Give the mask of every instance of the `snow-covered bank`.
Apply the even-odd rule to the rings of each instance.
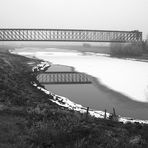
[[[87,108],[82,106],[83,105],[77,104],[71,101],[67,98],[60,96],[57,95],[52,93],[49,91],[39,86],[34,82],[32,82],[33,87],[34,86],[38,89],[49,95],[52,95],[53,96],[53,100],[50,101],[57,103],[55,104],[57,104],[61,106],[66,107],[73,110],[78,111],[82,113],[85,113]],[[119,115],[119,121],[126,123],[127,122],[132,122],[132,123],[136,122],[148,124],[148,121],[146,120],[135,120],[131,118],[127,117],[120,117]],[[50,66],[49,62],[41,62],[41,64],[39,64],[31,69],[34,71],[38,71],[43,70]],[[104,117],[104,113],[103,111],[99,111],[90,109],[89,112],[90,115],[93,116],[94,116],[98,118],[102,118]],[[107,113],[107,117],[109,117],[109,115],[111,114]]]

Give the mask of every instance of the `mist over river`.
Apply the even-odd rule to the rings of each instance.
[[[74,67],[76,71],[83,72],[97,78],[98,82],[97,81],[93,84],[89,85],[62,86],[56,85],[58,86],[51,86],[49,85],[45,88],[50,90],[54,93],[58,93],[58,95],[62,95],[79,104],[81,104],[84,106],[89,106],[92,108],[99,110],[103,110],[106,108],[110,113],[113,107],[115,107],[118,113],[122,116],[128,116],[141,119],[148,119],[148,62],[132,60],[130,59],[126,59],[112,58],[108,56],[95,53],[83,53],[75,51],[53,48],[47,48],[43,49],[35,48],[31,48],[27,47],[27,48],[16,49],[15,52],[22,55],[29,56],[34,56],[44,60],[49,61],[53,64],[57,64],[66,65]]]

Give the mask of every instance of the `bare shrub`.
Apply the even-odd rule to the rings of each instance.
[[[141,56],[143,52],[143,48],[141,43],[111,43],[110,48],[110,54],[113,56],[126,57],[130,57]]]
[[[148,53],[148,35],[147,38],[142,42],[143,44],[142,45],[145,53]]]

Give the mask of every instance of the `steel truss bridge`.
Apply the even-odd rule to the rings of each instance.
[[[141,42],[142,40],[142,32],[136,31],[120,31],[102,30],[83,30],[65,29],[0,29],[0,41],[61,41],[80,42]]]

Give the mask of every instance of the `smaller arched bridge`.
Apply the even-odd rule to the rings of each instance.
[[[84,30],[66,29],[0,29],[0,41],[57,41],[76,42],[138,42],[142,41],[142,32],[136,31],[138,30],[132,31],[121,31],[103,30]]]

